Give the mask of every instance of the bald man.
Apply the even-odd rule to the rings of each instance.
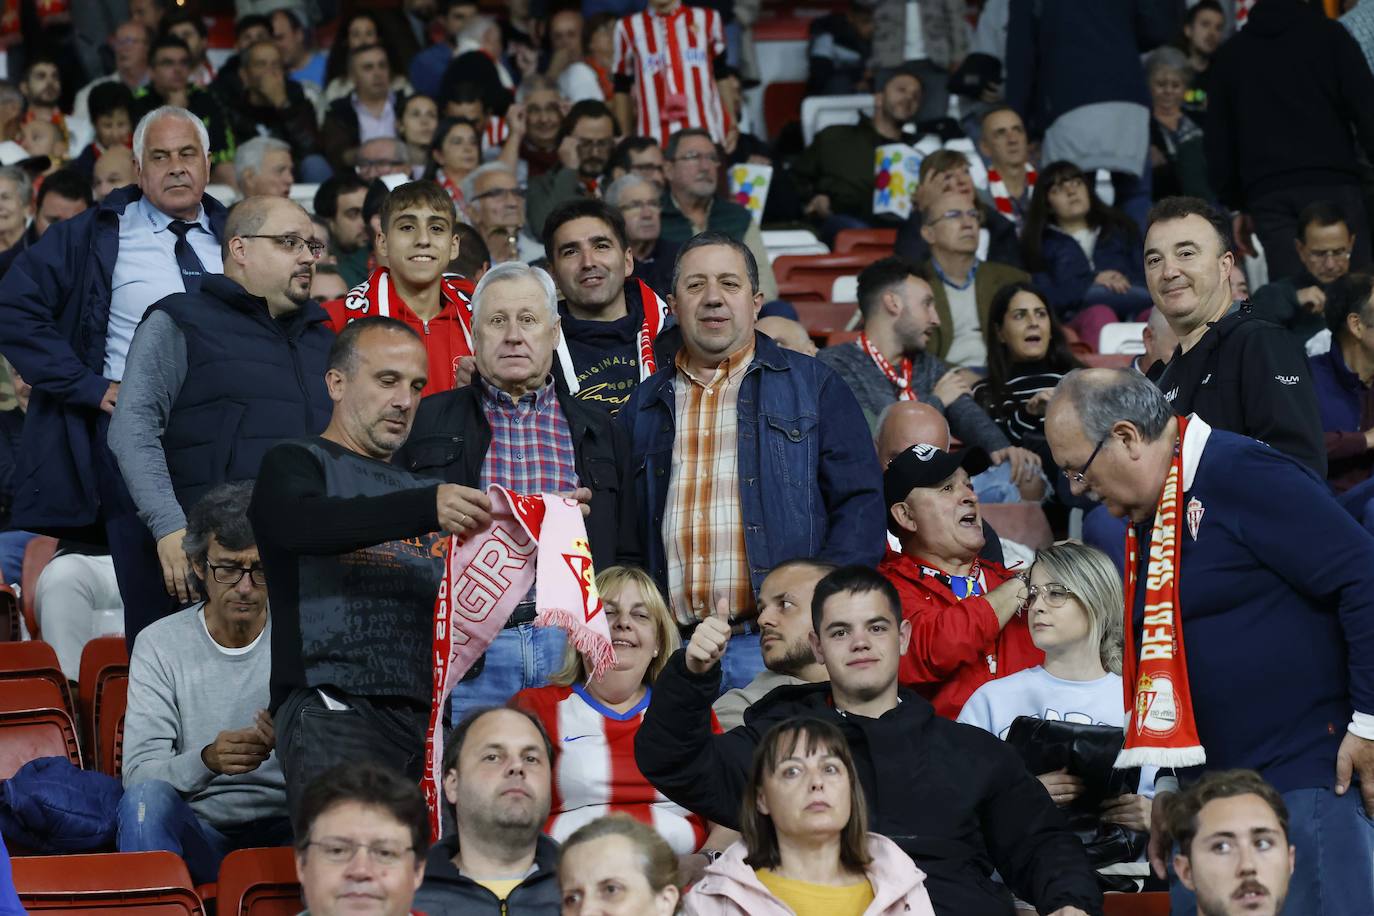
[[[119,146],[108,149],[97,159],[93,168],[93,194],[96,201],[103,201],[110,191],[135,183],[135,165],[132,150],[126,147]]]
[[[318,434],[328,423],[332,406],[323,380],[333,339],[326,312],[308,297],[320,244],[313,239],[311,218],[297,203],[275,197],[249,197],[231,208],[224,232],[223,275],[206,274],[198,292],[175,293],[155,302],[135,332],[108,439],[141,518],[156,539],[164,587],[184,605],[198,596],[182,545],[189,508],[209,489],[220,482],[255,479],[262,456],[275,442]],[[148,609],[130,607],[125,610],[125,635],[130,644],[147,620]]]

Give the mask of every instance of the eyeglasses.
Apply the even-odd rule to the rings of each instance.
[[[241,581],[245,573],[249,575],[251,583],[258,586],[265,586],[266,582],[265,571],[261,565],[256,564],[250,567],[231,565],[220,566],[207,564],[215,581],[220,584],[229,585],[236,585]]]
[[[308,842],[306,847],[317,847],[326,861],[335,865],[343,865],[352,861],[359,849],[365,850],[373,863],[384,868],[390,868],[400,864],[406,855],[414,850],[412,846],[403,847],[390,844],[367,844],[340,838]]]
[[[698,153],[694,152],[678,156],[672,161],[681,163],[694,164],[705,161],[710,164],[717,165],[721,163],[722,159],[717,153]]]
[[[1081,486],[1085,484],[1085,477],[1098,454],[1111,436],[1110,431],[1101,438],[1085,463],[1078,472],[1070,473],[1066,468],[1063,472],[1065,475],[1073,484]]]
[[[662,205],[660,201],[654,200],[631,202],[625,202],[618,207],[622,212],[627,213],[637,210],[643,210],[657,212],[662,210]]]
[[[1319,250],[1311,250],[1307,253],[1316,260],[1321,261],[1333,260],[1340,261],[1345,261],[1351,259],[1352,251],[1348,248],[1341,249]]]
[[[1045,606],[1052,608],[1058,608],[1064,606],[1069,599],[1074,595],[1073,591],[1067,587],[1057,583],[1048,583],[1043,586],[1028,585],[1024,606],[1029,607],[1033,604],[1037,596],[1043,597]]]
[[[966,210],[949,210],[928,221],[928,225],[934,225],[944,220],[951,219],[959,219],[968,218],[980,225],[982,224],[982,214],[977,208]]]
[[[249,239],[269,239],[275,241],[285,251],[294,256],[299,254],[303,248],[308,248],[312,257],[318,259],[323,253],[326,247],[325,243],[311,239],[306,239],[294,234],[273,235],[265,234],[247,234],[238,237]]]
[[[518,200],[524,200],[526,195],[525,189],[521,188],[495,188],[473,196],[472,201],[474,202],[501,197],[508,197]]]

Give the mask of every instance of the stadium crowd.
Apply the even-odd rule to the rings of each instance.
[[[170,850],[207,886],[233,850],[291,846],[308,914],[858,914],[1099,916],[1118,895],[1154,894],[1162,914],[1374,914],[1374,664],[1374,0],[851,0],[793,12],[753,0],[235,0],[7,0],[0,30],[9,65],[0,93],[0,582],[34,611],[24,635],[51,644],[64,690],[84,677],[83,649],[111,633],[128,643],[128,690],[117,782],[52,758],[13,762],[0,801],[0,831],[11,854]],[[809,15],[803,98],[831,101],[832,120],[760,104],[762,23]],[[852,295],[796,278],[848,246]],[[3,868],[0,913],[22,912],[23,882]],[[781,229],[812,247],[785,261]]]

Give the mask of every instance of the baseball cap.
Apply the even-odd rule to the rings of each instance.
[[[990,467],[990,460],[983,450],[970,447],[953,454],[928,444],[916,444],[894,456],[889,463],[883,477],[885,505],[889,507],[906,499],[913,488],[933,487],[950,477],[958,468],[963,467],[972,477]]]

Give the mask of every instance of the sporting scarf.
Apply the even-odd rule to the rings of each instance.
[[[632,277],[625,280],[627,292],[631,283],[638,283],[643,316],[637,338],[639,354],[639,377],[642,382],[655,372],[657,368],[654,347],[658,335],[667,323],[669,312],[667,304],[642,280]],[[556,350],[570,394],[576,395],[580,389],[570,350],[561,330]]]
[[[393,299],[390,291],[389,272],[387,268],[379,267],[372,271],[367,280],[350,290],[344,301],[348,323],[368,316],[393,317],[407,322],[406,314],[419,321],[400,298]],[[471,326],[472,319],[471,304],[468,298],[456,284],[453,277],[446,275],[441,278],[441,297],[444,309],[451,305],[456,309],[460,319],[466,351],[465,356],[474,354]]]
[[[1249,15],[1254,4],[1255,0],[1235,0],[1234,5],[1234,16],[1235,30],[1238,31],[1247,23]]]
[[[20,42],[22,38],[21,13],[21,0],[0,0],[0,49],[9,47]],[[71,22],[68,0],[35,0],[34,6],[40,28]]]
[[[455,182],[441,169],[436,171],[436,176],[440,185],[449,195],[453,202],[460,220],[470,222],[466,200],[459,184]]]
[[[437,840],[441,833],[439,800],[442,781],[443,736],[442,717],[448,695],[503,628],[509,616],[534,585],[537,609],[535,625],[566,629],[569,641],[583,657],[588,678],[599,677],[616,662],[608,625],[595,584],[595,574],[583,519],[576,500],[551,495],[521,496],[493,484],[486,490],[491,502],[491,523],[477,532],[449,536],[444,572],[434,610],[432,705],[426,736],[426,762],[423,788],[429,812],[431,835]]]
[[[987,170],[989,189],[996,210],[1003,215],[1015,220],[1016,216],[1012,200],[1008,189],[998,170],[990,166]],[[1039,176],[1033,165],[1028,162],[1025,167],[1027,189],[1033,189]]]
[[[894,367],[870,340],[865,333],[861,333],[859,340],[860,345],[885,376],[897,389],[897,401],[918,400],[917,396],[911,386],[913,367],[912,360],[905,356],[900,360],[901,368],[900,372]]]
[[[1178,441],[1158,503],[1149,544],[1142,637],[1138,656],[1134,631],[1134,607],[1138,574],[1138,537],[1135,524],[1127,527],[1125,582],[1125,634],[1123,684],[1128,719],[1124,745],[1115,762],[1117,769],[1142,766],[1183,767],[1205,764],[1207,755],[1198,737],[1189,686],[1182,628],[1179,585],[1183,522],[1183,447],[1189,418],[1178,417]]]

